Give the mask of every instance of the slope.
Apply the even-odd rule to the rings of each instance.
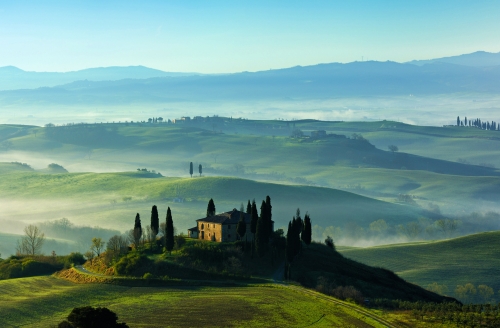
[[[500,261],[497,251],[500,247],[500,231],[476,234],[443,241],[390,245],[366,248],[351,248],[340,251],[344,256],[369,265],[383,267],[395,272],[404,279],[425,287],[435,282],[441,285],[447,285],[450,295],[454,295],[456,286],[471,283],[477,286],[483,284],[490,286],[496,293],[500,288],[498,277],[500,273]]]

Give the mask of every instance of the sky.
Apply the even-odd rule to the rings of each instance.
[[[191,1],[187,0],[175,1],[113,1],[44,1],[2,0],[0,4],[0,67],[11,65],[30,71],[52,71],[63,72],[95,67],[141,65],[172,72],[222,73],[263,70],[331,62],[350,62],[360,60],[396,61],[403,62],[418,59],[428,59],[456,55],[478,51],[500,52],[500,1],[444,1],[440,0],[398,1],[387,0],[373,1],[362,0],[336,1],[259,1]]]

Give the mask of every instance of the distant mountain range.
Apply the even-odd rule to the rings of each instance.
[[[109,81],[125,79],[144,79],[158,77],[172,77],[194,75],[199,73],[186,73],[166,72],[142,66],[114,67],[91,68],[77,71],[65,72],[37,72],[25,71],[13,66],[0,67],[0,90],[31,89],[42,87],[51,87],[81,80],[102,81]]]
[[[414,60],[407,63],[421,66],[422,65],[433,63],[444,63],[476,67],[481,67],[496,66],[500,65],[500,53],[492,53],[481,51],[477,51],[477,52],[455,56],[426,60]]]
[[[169,73],[143,67],[117,67],[101,68],[65,73],[41,73],[25,72],[12,67],[0,68],[0,85],[5,85],[12,81],[28,81],[32,76],[33,81],[50,81],[54,82],[63,79],[71,82],[56,86],[27,90],[16,90],[0,91],[0,104],[104,104],[159,103],[173,101],[202,101],[206,100],[323,99],[335,97],[422,95],[460,93],[500,93],[500,65],[478,65],[483,52],[466,55],[433,60],[424,64],[368,61],[343,64],[336,63],[263,71],[252,73],[248,72],[220,75],[205,75],[190,73]],[[493,58],[498,58],[499,54],[488,54],[489,63],[493,63]],[[471,64],[461,65],[443,62],[449,60]]]

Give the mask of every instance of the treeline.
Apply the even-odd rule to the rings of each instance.
[[[491,121],[491,123],[488,121],[482,121],[482,120],[478,118],[474,119],[470,119],[468,120],[466,116],[462,121],[458,115],[457,117],[457,126],[467,127],[474,127],[486,130],[500,131],[500,126],[495,121]]]
[[[372,303],[373,306],[396,310],[411,311],[411,315],[418,321],[437,324],[452,324],[458,327],[500,327],[500,304],[496,305],[486,304],[464,305],[457,303],[440,303],[418,302],[412,302],[395,300],[379,299],[375,299]]]

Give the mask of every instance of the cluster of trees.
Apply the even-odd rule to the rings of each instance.
[[[189,172],[192,178],[193,172],[194,174],[193,162],[190,162],[190,167]],[[201,177],[203,169],[202,166],[202,164],[199,164],[198,169],[198,170],[200,177]]]
[[[310,215],[306,213],[302,221],[300,210],[301,209],[297,208],[296,214],[290,222],[289,220],[288,228],[286,236],[285,263],[285,279],[288,279],[290,276],[290,266],[296,256],[300,253],[302,246],[302,241],[307,245],[311,244],[312,238],[312,229]],[[333,241],[332,246],[333,248]]]
[[[152,117],[154,118],[148,118],[148,123],[162,123],[164,119],[161,117],[156,118]]]
[[[457,126],[466,126],[479,128],[485,130],[489,130],[500,131],[500,126],[495,121],[491,121],[491,123],[488,121],[480,121],[482,120],[478,118],[476,119],[472,119],[468,120],[465,116],[464,120],[460,120],[460,116],[457,116]]]
[[[134,223],[134,227],[129,233],[130,239],[137,250],[141,244],[141,239],[143,242],[149,241],[150,248],[157,247],[158,250],[163,244],[170,254],[175,244],[174,235],[174,228],[172,215],[170,207],[168,207],[164,227],[160,226],[158,210],[156,205],[153,205],[151,212],[151,220],[150,225],[143,230],[139,212],[136,215]],[[157,240],[157,236],[161,232],[163,236],[160,240]]]
[[[496,305],[487,304],[465,305],[451,302],[445,303],[415,302],[392,300],[393,301],[379,299],[372,302],[376,306],[381,306],[387,308],[411,311],[412,316],[417,320],[430,323],[439,324],[451,324],[457,327],[500,327],[500,304]]]

